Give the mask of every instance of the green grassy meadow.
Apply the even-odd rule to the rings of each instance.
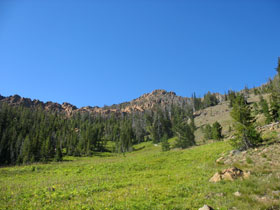
[[[0,168],[0,209],[119,209],[197,209],[207,204],[217,209],[253,209],[267,209],[269,204],[261,202],[256,202],[253,195],[262,193],[261,189],[274,188],[280,188],[280,184],[273,184],[275,180],[263,180],[260,174],[253,174],[248,180],[224,181],[217,183],[212,183],[208,181],[214,173],[225,168],[225,165],[219,165],[215,161],[221,154],[232,150],[230,143],[226,142],[217,142],[184,150],[176,149],[162,153],[160,145],[156,146],[149,142],[140,144],[135,147],[136,151],[124,155],[107,153],[100,156],[75,158],[68,157],[61,163],[38,164]],[[241,192],[243,196],[237,197],[232,194],[237,191]]]

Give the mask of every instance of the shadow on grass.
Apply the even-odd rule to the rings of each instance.
[[[64,159],[60,161],[50,161],[45,163],[54,162],[72,162],[74,160],[66,159],[64,161]]]
[[[143,147],[135,148],[133,146],[133,151],[139,151],[145,148],[145,146],[141,146]]]

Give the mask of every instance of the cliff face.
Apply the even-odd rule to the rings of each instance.
[[[68,103],[63,103],[62,105],[54,102],[50,102],[50,101],[45,103],[41,101],[36,99],[32,100],[29,98],[20,97],[19,95],[15,95],[7,97],[0,96],[0,103],[6,103],[12,106],[22,106],[30,108],[41,108],[46,110],[47,111],[60,112],[64,112],[69,115],[73,113],[76,109],[77,111],[77,107],[72,105]]]
[[[71,115],[76,112],[87,113],[85,112],[102,114],[119,113],[119,114],[123,113],[142,112],[146,110],[150,110],[157,106],[163,108],[167,108],[173,105],[182,106],[191,105],[191,99],[184,97],[178,96],[173,92],[168,92],[164,90],[154,90],[153,92],[145,94],[136,99],[132,100],[132,101],[119,104],[111,105],[113,106],[99,107],[95,106],[95,107],[88,106],[79,108],[79,109],[75,106],[69,103],[65,102],[61,104],[49,101],[45,103],[41,101],[37,100],[32,100],[28,98],[20,97],[19,95],[15,95],[7,97],[0,96],[0,103],[6,103],[13,106],[23,106],[31,108],[41,108],[47,111],[60,112],[66,113],[67,115]]]
[[[145,94],[136,99],[132,100],[126,107],[125,109],[139,110],[141,110],[139,111],[152,109],[154,106],[158,106],[164,108],[169,107],[172,105],[184,106],[191,103],[190,99],[185,97],[177,96],[175,92],[168,92],[164,90],[154,90],[153,92]]]

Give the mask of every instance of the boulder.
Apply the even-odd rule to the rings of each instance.
[[[233,181],[238,178],[240,177],[245,179],[249,178],[250,174],[250,172],[243,172],[242,170],[235,167],[231,167],[231,168],[226,169],[221,172],[219,172],[215,173],[213,177],[208,181],[211,182],[218,182],[222,180]]]
[[[202,206],[204,207],[199,208],[199,210],[215,210],[213,208],[207,205]]]
[[[229,156],[233,156],[240,153],[242,151],[238,150],[232,150],[231,152],[230,150]]]
[[[241,195],[242,194],[238,191],[234,193],[235,196],[240,197]]]
[[[216,172],[218,173],[215,173],[213,177],[208,181],[210,182],[218,182],[222,180],[220,173]]]
[[[222,175],[222,179],[225,180],[230,181],[234,181],[234,179],[232,173],[228,172],[226,172]]]
[[[221,157],[217,159],[216,162],[217,163],[222,164],[220,163],[224,163],[223,162],[224,157]]]

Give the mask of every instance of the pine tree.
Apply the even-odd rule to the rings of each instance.
[[[59,145],[57,145],[56,150],[55,157],[55,161],[60,162],[58,161],[62,161],[63,157],[61,149]]]
[[[120,138],[116,145],[117,147],[118,152],[123,153],[132,151],[132,144],[134,135],[133,132],[130,120],[127,120],[122,124],[120,132]]]
[[[276,69],[277,73],[277,75],[274,80],[269,83],[271,84],[270,87],[271,87],[270,90],[271,93],[270,98],[270,108],[271,116],[273,121],[279,121],[280,115],[280,56],[278,59],[278,65]]]
[[[204,139],[207,140],[214,138],[212,136],[212,126],[208,124],[207,124],[202,128],[202,132],[204,133]]]
[[[195,138],[194,133],[190,125],[188,125],[186,121],[184,121],[180,123],[175,129],[177,137],[176,143],[176,147],[179,147],[183,149],[191,146],[195,145]]]
[[[235,99],[236,97],[236,93],[234,91],[230,90],[228,92],[228,98],[230,102],[229,105],[229,107],[232,107]]]
[[[247,85],[246,84],[243,91],[244,93],[243,92],[244,96],[246,99],[249,98],[249,89]]]
[[[170,142],[169,144],[167,135],[164,135],[162,139],[161,148],[162,146],[162,151],[169,151],[170,149]]]
[[[216,94],[212,94],[209,90],[207,93],[207,94],[204,95],[204,99],[203,102],[204,108],[211,107],[209,106],[214,106],[218,104],[218,100],[215,95]]]
[[[220,124],[219,122],[218,124],[217,120],[212,126],[212,138],[215,139],[219,140],[223,138],[222,135],[222,128]]]
[[[202,105],[201,98],[197,98],[196,95],[195,91],[192,96],[193,106],[193,111],[197,111],[197,110],[201,109]]]
[[[278,92],[275,90],[273,90],[272,94],[271,92],[270,101],[270,107],[271,117],[273,121],[277,121],[279,120],[280,110],[280,98]]]
[[[32,146],[31,141],[29,136],[27,135],[24,140],[22,151],[22,159],[23,163],[29,163],[34,161],[34,157],[32,153]]]
[[[261,108],[260,112],[263,113],[266,119],[266,122],[267,124],[272,122],[272,117],[270,113],[269,108],[267,101],[262,97],[264,96],[260,96],[260,101],[259,103]]]
[[[279,77],[280,73],[280,57],[278,57],[278,64],[276,68],[276,70],[278,74]]]
[[[256,131],[255,126],[255,119],[251,114],[251,109],[243,95],[237,95],[237,96],[234,102],[232,111],[230,113],[235,122],[234,126],[235,128],[235,138],[233,139],[233,143],[236,147],[244,149],[247,149],[258,145],[262,140],[259,133]]]

